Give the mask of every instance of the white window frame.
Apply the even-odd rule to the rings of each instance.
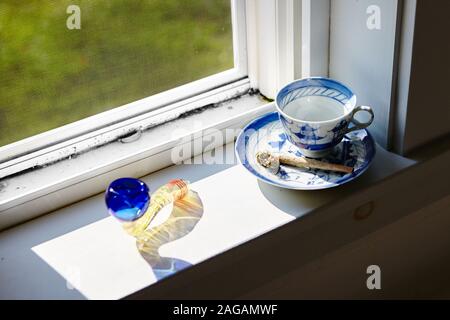
[[[402,18],[398,21],[401,32],[399,36],[397,57],[396,94],[392,98],[395,108],[391,131],[392,138],[391,147],[396,153],[407,155],[435,140],[445,140],[450,132],[450,116],[447,91],[448,73],[442,70],[448,70],[448,57],[450,53],[450,48],[446,40],[438,41],[426,35],[431,34],[440,34],[441,30],[448,30],[448,23],[447,13],[450,9],[450,3],[442,0],[439,4],[413,0],[398,0]]]
[[[248,34],[253,36],[249,37],[247,45],[250,58],[248,65],[249,76],[252,87],[257,87],[261,93],[270,99],[274,99],[277,91],[284,85],[296,79],[312,76],[328,76],[329,53],[328,49],[329,43],[329,28],[330,0],[285,0],[281,1],[265,0],[247,0],[247,26]]]
[[[301,57],[300,53],[302,41],[300,23],[302,15],[301,7],[302,1],[294,0],[275,1],[271,0],[247,0],[247,26],[248,40],[247,44],[249,59],[248,64],[249,78],[252,87],[258,88],[263,95],[274,100],[277,91],[282,85],[295,79],[301,77]]]

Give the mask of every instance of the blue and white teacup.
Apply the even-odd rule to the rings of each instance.
[[[337,81],[322,77],[312,77],[294,81],[281,88],[276,97],[276,105],[282,125],[289,141],[298,147],[303,155],[313,158],[325,157],[336,145],[340,143],[346,133],[364,128],[370,125],[374,118],[374,114],[370,106],[356,106],[356,96],[348,87]],[[355,114],[360,111],[364,111],[370,113],[370,119],[364,123],[360,122],[354,118]]]

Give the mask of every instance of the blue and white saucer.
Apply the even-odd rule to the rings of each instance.
[[[248,124],[237,138],[235,149],[237,157],[242,165],[251,173],[259,179],[267,183],[283,188],[303,190],[314,190],[335,187],[355,179],[367,170],[375,155],[375,143],[369,132],[363,129],[347,133],[342,142],[335,147],[327,156],[319,160],[354,167],[353,172],[349,174],[313,169],[298,168],[285,165],[281,165],[278,174],[273,174],[259,164],[256,159],[256,152],[263,151],[290,153],[301,156],[299,149],[288,141],[284,132],[277,112],[272,112],[259,117]]]

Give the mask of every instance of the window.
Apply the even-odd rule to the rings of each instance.
[[[53,136],[46,135],[43,142],[34,136],[32,147],[25,147],[16,152],[0,148],[0,161],[37,149],[147,111],[170,102],[238,79],[245,75],[245,65],[238,53],[238,25],[242,23],[232,10],[237,11],[229,0],[206,1],[158,0],[145,1],[135,0],[113,0],[109,1],[78,1],[73,12],[73,1],[51,1],[29,2],[3,1],[0,5],[0,88],[0,147],[34,135],[125,105],[138,101],[150,96],[194,82],[195,86],[166,95],[152,101],[131,105],[122,112],[115,110],[89,123],[84,122],[56,132]],[[80,24],[73,26],[75,15]],[[197,81],[207,76],[208,81]]]
[[[2,73],[0,80],[0,166],[0,228],[16,223],[99,192],[110,173],[133,167],[126,175],[140,175],[169,165],[164,153],[179,141],[171,135],[173,127],[165,125],[192,111],[243,95],[250,90],[247,68],[246,0],[196,0],[100,1],[76,1],[80,15],[80,29],[67,29],[68,18],[74,13],[71,1],[65,1],[62,6],[50,1],[19,3],[4,0],[0,5],[0,66]],[[204,117],[209,123],[204,125],[236,125],[257,114],[250,110],[267,102],[254,95],[249,95],[235,108],[219,108],[222,113]],[[14,65],[5,59],[24,62],[14,64],[18,71],[25,69],[29,78],[19,77],[9,70]],[[189,130],[198,130],[190,122],[183,121]],[[252,105],[247,108],[246,99],[251,96]],[[13,101],[18,108],[9,108],[9,100]],[[68,85],[65,91],[54,83]],[[133,139],[135,133],[143,136],[137,141]],[[84,34],[91,26],[96,32]],[[16,32],[22,32],[22,39],[17,39]],[[53,24],[62,25],[60,29],[51,28]],[[58,108],[63,102],[67,105],[63,110]],[[11,48],[16,50],[15,54],[7,53]],[[80,76],[68,79],[67,74]],[[140,164],[143,159],[151,166]],[[73,40],[66,43],[63,36]],[[32,206],[24,211],[22,205]],[[246,112],[246,118],[237,117]],[[71,186],[82,187],[76,191]],[[36,54],[39,61],[33,62]],[[44,104],[48,100],[54,104]]]
[[[0,70],[1,77],[0,106],[0,146],[70,123],[95,114],[210,75],[233,68],[233,53],[230,4],[228,0],[205,1],[155,0],[150,1],[130,0],[114,0],[110,1],[80,1],[80,29],[69,29],[65,21],[71,17],[66,11],[73,1],[46,1],[32,2],[3,1],[0,5],[0,26],[2,42]]]

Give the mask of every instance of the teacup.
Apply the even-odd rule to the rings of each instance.
[[[288,140],[299,148],[302,154],[307,157],[318,158],[326,156],[336,145],[340,143],[346,133],[365,128],[371,124],[374,118],[374,114],[370,106],[356,106],[356,96],[348,87],[338,81],[322,77],[312,77],[293,81],[282,88],[276,96],[276,107]],[[360,122],[354,118],[355,114],[360,111],[364,111],[370,113],[370,120],[364,123]]]

